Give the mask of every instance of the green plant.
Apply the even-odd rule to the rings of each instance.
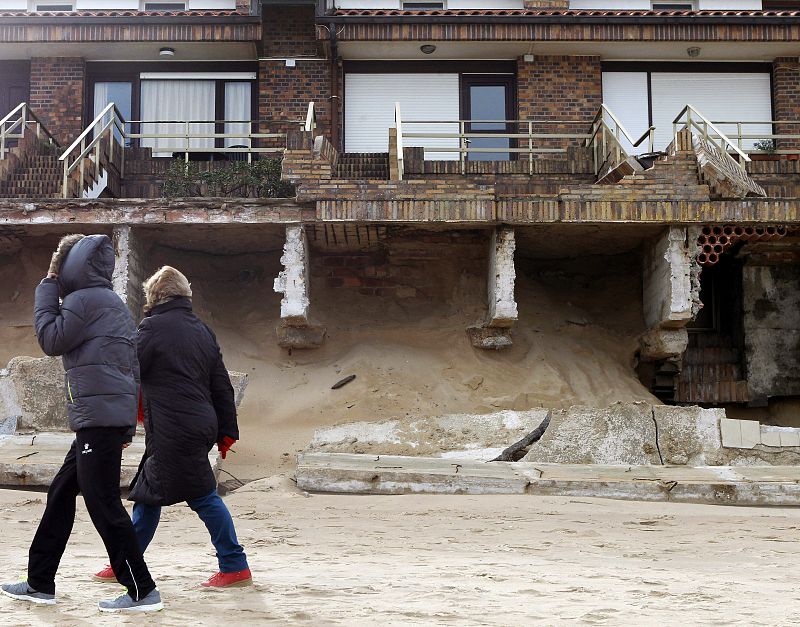
[[[754,148],[760,151],[771,154],[776,151],[776,145],[774,139],[764,139],[758,141],[754,143]]]
[[[207,163],[208,169],[201,169],[197,162],[186,162],[179,160],[174,161],[165,173],[164,194],[168,197],[238,197],[283,198],[295,196],[295,186],[281,179],[281,159],[262,159],[250,163],[243,161],[228,162],[218,166],[216,162]]]

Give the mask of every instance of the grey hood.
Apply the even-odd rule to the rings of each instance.
[[[66,295],[79,290],[94,287],[111,288],[111,283],[115,262],[114,248],[111,239],[105,235],[91,235],[82,238],[73,245],[62,262],[58,274],[58,280],[62,295]]]

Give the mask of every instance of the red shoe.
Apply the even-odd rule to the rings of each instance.
[[[92,576],[95,581],[110,583],[117,583],[117,579],[111,566],[107,565],[106,567],[94,575]]]
[[[237,572],[227,573],[218,572],[212,576],[205,582],[200,585],[203,587],[213,587],[217,588],[240,587],[252,585],[252,576],[249,568]]]

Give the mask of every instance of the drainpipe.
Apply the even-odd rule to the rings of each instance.
[[[331,24],[329,28],[330,54],[331,59],[330,68],[331,93],[329,101],[331,126],[330,133],[331,143],[337,150],[341,151],[339,123],[339,104],[340,106],[338,67],[338,50],[336,34],[336,24]]]

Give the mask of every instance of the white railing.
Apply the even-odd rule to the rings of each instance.
[[[315,104],[312,100],[308,105],[306,117],[303,129],[307,132],[311,134],[312,138],[316,130],[317,124],[317,120],[315,106]]]
[[[395,127],[397,131],[397,161],[403,160],[402,148],[407,143],[422,147],[425,153],[455,154],[460,162],[460,171],[464,173],[469,155],[507,155],[499,161],[508,161],[512,155],[527,155],[529,174],[533,174],[535,154],[566,153],[570,144],[579,144],[589,140],[592,136],[586,133],[552,132],[540,132],[541,128],[585,125],[584,121],[572,120],[403,120],[400,115],[399,103],[395,103]],[[472,142],[485,139],[498,139],[506,141],[508,145],[485,147],[471,147]],[[475,130],[474,125],[493,125],[516,129],[512,131]],[[431,130],[415,130],[421,126],[435,129]],[[454,129],[448,132],[447,128]]]
[[[741,163],[730,157],[730,153],[737,154],[743,162],[747,162],[752,159],[742,150],[716,126],[691,105],[687,105],[673,121],[673,141],[677,140],[677,133],[682,128],[687,128],[691,131],[697,131],[702,139],[715,146],[720,153],[727,155],[731,162],[735,163],[737,167],[744,171],[744,167]]]
[[[52,146],[59,147],[56,141],[36,115],[29,107],[27,103],[22,102],[0,120],[0,160],[4,159],[6,155],[11,149],[10,144],[24,139],[26,131],[32,126],[37,139],[46,139]]]
[[[103,171],[108,172],[110,166],[114,166],[120,179],[124,174],[124,152],[121,140],[125,135],[125,121],[113,102],[107,105],[62,154],[59,159],[63,164],[62,195],[64,198],[81,197],[84,191],[99,181]],[[77,186],[70,190],[70,178],[76,170],[78,174]],[[106,143],[107,151],[103,151],[103,139]]]
[[[395,102],[395,119],[396,137],[395,141],[397,170],[397,174],[398,180],[403,180],[404,176],[404,153],[403,126],[399,102]]]
[[[775,120],[759,121],[735,121],[713,120],[712,124],[718,128],[723,126],[732,128],[726,133],[730,140],[735,142],[738,148],[748,154],[800,154],[800,120],[788,121]],[[795,148],[778,147],[782,144],[795,144]],[[783,129],[777,133],[773,129]],[[796,132],[786,132],[791,130]]]
[[[635,141],[626,129],[610,109],[604,103],[592,121],[590,138],[586,141],[586,147],[592,150],[595,176],[599,176],[601,171],[608,172],[630,157],[622,141],[623,139],[633,148],[638,147],[646,138],[648,142],[648,152],[654,152],[654,135],[655,127],[651,126]]]
[[[206,154],[243,154],[247,162],[252,162],[253,154],[283,153],[285,149],[285,142],[280,146],[255,146],[263,140],[285,140],[285,133],[261,133],[256,130],[263,122],[255,120],[137,120],[126,122],[124,136],[128,140],[138,140],[140,146],[151,148],[154,154],[173,156],[181,153],[187,163],[190,159],[190,155],[199,153]],[[229,125],[244,128],[240,131],[220,132],[210,131],[208,127],[223,128]],[[162,130],[168,124],[171,128]],[[140,132],[133,132],[137,127]]]

